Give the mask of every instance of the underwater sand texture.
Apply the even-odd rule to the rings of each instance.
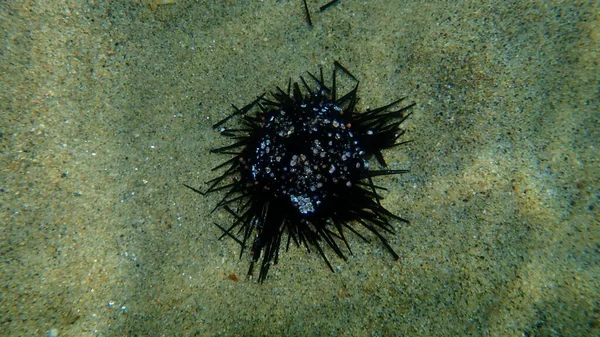
[[[327,1],[307,1],[314,26],[307,26],[301,1],[181,1],[153,8],[148,1],[55,1],[11,1],[0,3],[0,112],[0,206],[0,336],[578,336],[600,336],[600,234],[599,227],[600,11],[596,2],[481,2],[341,1],[320,14],[317,8]],[[346,263],[328,252],[336,272],[332,274],[319,256],[294,247],[283,254],[263,285],[245,277],[250,257],[231,239],[217,240],[221,232],[214,224],[232,221],[226,212],[209,213],[218,200],[215,196],[204,198],[184,188],[183,183],[198,187],[218,173],[209,170],[224,158],[207,151],[227,143],[210,125],[232,112],[230,104],[240,106],[307,71],[330,70],[337,59],[360,80],[359,109],[379,106],[405,95],[417,103],[404,125],[411,143],[383,153],[391,169],[411,169],[411,173],[375,180],[385,187],[383,206],[410,221],[409,225],[399,223],[390,243],[401,258],[396,262],[375,238],[369,244],[349,235],[353,254]]]

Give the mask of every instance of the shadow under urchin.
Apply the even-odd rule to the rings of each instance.
[[[221,238],[228,236],[241,245],[240,258],[249,246],[252,257],[248,273],[252,277],[255,264],[260,263],[259,282],[265,279],[272,264],[277,264],[283,239],[287,250],[292,242],[297,246],[303,246],[309,251],[316,250],[333,272],[332,266],[324,250],[326,245],[339,257],[346,260],[346,252],[352,254],[346,234],[351,233],[365,241],[370,241],[356,229],[362,226],[377,237],[395,259],[400,258],[383,235],[394,232],[391,220],[408,221],[393,214],[382,206],[379,191],[386,189],[375,184],[372,178],[379,176],[401,174],[408,170],[370,169],[368,159],[375,157],[382,169],[387,166],[380,151],[406,143],[397,141],[405,132],[399,127],[409,115],[408,111],[415,103],[396,108],[405,98],[397,100],[387,105],[360,113],[356,111],[358,83],[355,77],[336,61],[330,86],[325,84],[322,68],[318,77],[308,72],[312,86],[301,76],[300,83],[288,83],[287,90],[277,89],[269,98],[264,94],[242,108],[235,108],[234,113],[212,126],[234,143],[210,151],[232,157],[212,170],[225,170],[221,175],[208,182],[209,186],[205,192],[187,185],[192,190],[203,195],[219,192],[225,193],[213,210],[222,209],[231,215],[232,223],[228,226],[217,225],[223,232]],[[340,96],[336,82],[336,70],[340,70],[355,81],[353,89]],[[234,119],[240,119],[237,125],[229,128],[224,126]]]

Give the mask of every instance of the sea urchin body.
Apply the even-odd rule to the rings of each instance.
[[[260,263],[259,282],[264,280],[271,265],[277,263],[282,240],[287,233],[286,250],[291,244],[317,250],[332,271],[333,269],[324,251],[323,241],[341,258],[345,260],[345,251],[352,253],[345,234],[350,232],[364,240],[369,240],[356,229],[362,226],[378,238],[395,259],[399,258],[384,236],[385,232],[393,233],[392,220],[407,221],[391,213],[380,204],[381,197],[377,191],[384,189],[371,181],[374,176],[401,174],[407,170],[370,170],[368,159],[374,156],[382,167],[387,166],[380,151],[402,144],[397,139],[405,133],[399,126],[409,116],[407,112],[414,104],[405,105],[395,109],[404,99],[397,100],[385,106],[360,113],[356,111],[358,80],[350,91],[338,97],[336,82],[336,70],[340,69],[355,80],[353,76],[336,62],[330,87],[326,85],[321,70],[319,78],[309,73],[316,85],[311,87],[301,76],[301,84],[290,82],[286,91],[279,88],[268,98],[264,94],[241,109],[235,108],[235,112],[215,125],[223,135],[234,140],[231,145],[215,149],[210,152],[231,155],[229,159],[214,169],[224,169],[224,173],[210,182],[206,192],[187,186],[198,193],[204,194],[222,191],[225,195],[215,207],[230,213],[233,218],[232,224],[226,227],[217,224],[225,236],[231,237],[242,246],[240,257],[247,247],[251,247],[252,259],[248,273],[252,275],[255,263]],[[241,119],[239,126],[232,128],[223,127],[233,119]]]

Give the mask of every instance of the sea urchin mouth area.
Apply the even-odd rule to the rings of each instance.
[[[365,154],[353,132],[351,123],[344,117],[342,108],[331,101],[319,100],[315,102],[299,102],[295,104],[283,104],[258,116],[262,121],[257,131],[261,136],[246,148],[246,175],[254,185],[278,199],[289,201],[289,205],[303,215],[309,215],[317,211],[330,198],[335,198],[333,191],[339,191],[353,186],[367,166]]]

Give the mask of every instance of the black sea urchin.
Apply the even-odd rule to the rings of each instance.
[[[235,112],[212,127],[220,129],[222,135],[233,139],[233,144],[210,151],[234,156],[212,170],[226,168],[223,174],[209,182],[209,188],[205,193],[186,185],[190,189],[202,194],[224,191],[225,195],[212,211],[222,208],[233,217],[233,223],[228,228],[215,224],[224,232],[221,237],[229,236],[241,245],[240,258],[251,240],[252,260],[247,274],[252,276],[254,264],[260,260],[259,282],[264,280],[271,264],[277,263],[283,235],[287,233],[286,250],[292,241],[298,246],[303,245],[307,250],[316,249],[333,272],[332,267],[323,249],[323,241],[341,258],[345,260],[345,250],[352,253],[345,235],[348,230],[367,242],[368,240],[356,230],[360,225],[376,236],[393,256],[399,258],[381,232],[394,232],[390,220],[408,221],[391,213],[380,204],[381,197],[377,191],[384,188],[373,184],[372,177],[405,173],[407,170],[370,170],[368,159],[373,155],[382,167],[386,166],[381,150],[403,144],[396,141],[404,132],[399,126],[410,114],[406,112],[415,103],[394,109],[404,98],[395,101],[385,106],[360,113],[356,112],[358,81],[336,61],[330,87],[325,84],[322,69],[318,78],[308,73],[317,85],[312,87],[300,76],[301,84],[289,82],[286,92],[279,87],[268,99],[264,94],[241,109],[235,107]],[[336,69],[340,69],[356,82],[352,90],[339,97],[336,85]],[[236,129],[223,126],[236,116],[242,120]]]

